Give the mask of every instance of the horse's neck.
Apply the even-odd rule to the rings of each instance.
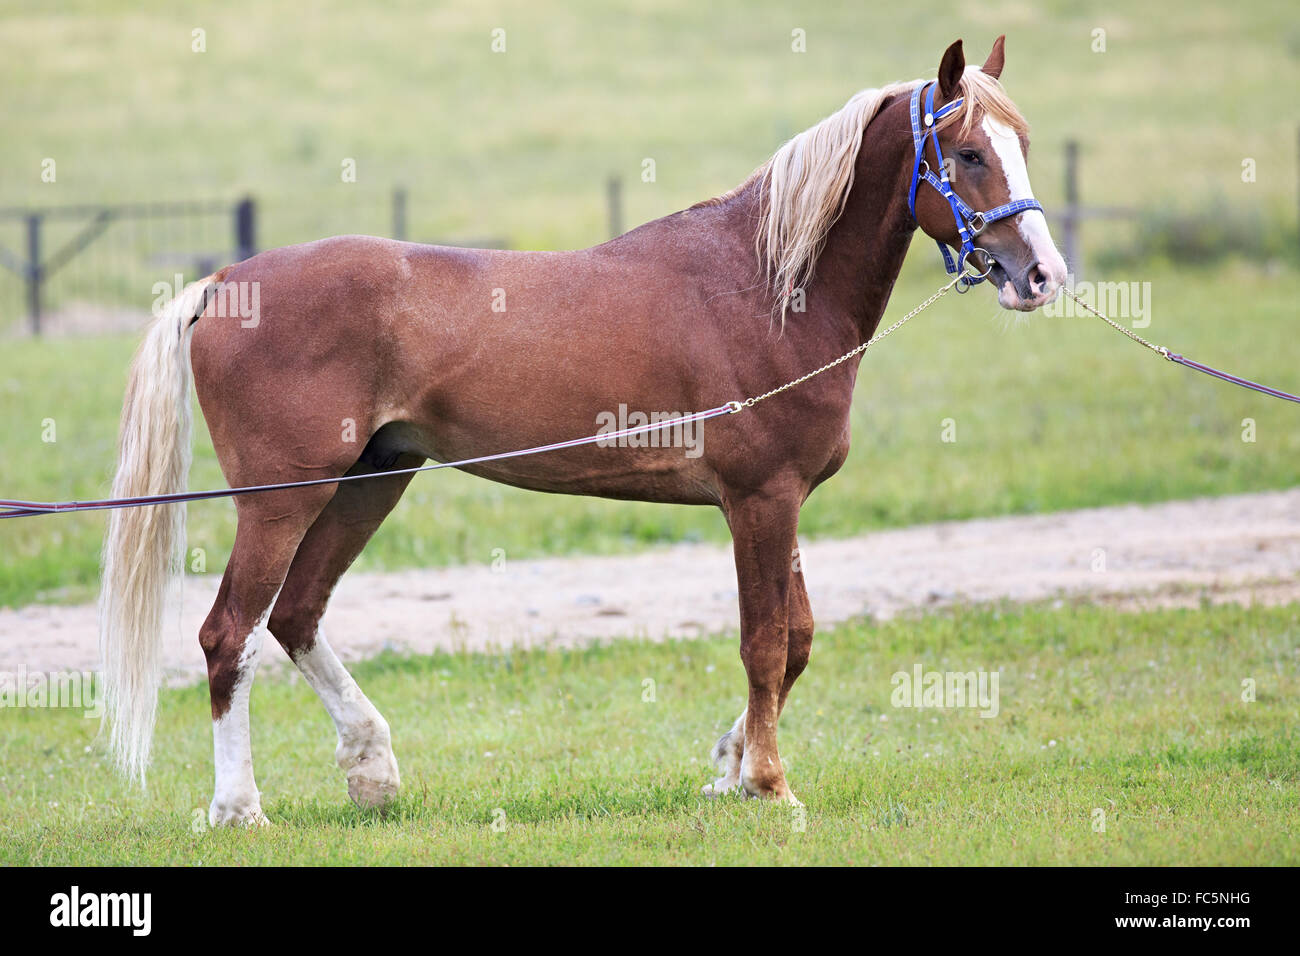
[[[842,214],[832,226],[817,260],[804,314],[788,313],[782,335],[797,345],[808,340],[849,349],[870,338],[879,323],[916,227],[907,205],[912,145],[907,130],[906,100],[897,99],[883,108],[871,125],[856,159],[854,181]],[[690,215],[676,214],[643,228],[678,230],[720,230],[728,235],[738,255],[719,258],[719,269],[735,264],[737,286],[753,289],[754,277],[766,271],[755,259],[754,230],[760,216],[764,178],[756,175],[728,196],[692,209]],[[753,313],[759,321],[767,310],[758,308]]]
[[[854,183],[842,214],[829,231],[826,242],[817,262],[814,285],[818,286],[818,300],[823,320],[842,330],[845,341],[865,342],[876,330],[905,257],[915,226],[907,202],[912,146],[909,138],[899,135],[898,103],[886,105],[869,128],[856,162]]]

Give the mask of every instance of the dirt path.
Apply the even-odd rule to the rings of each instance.
[[[864,613],[884,618],[906,610],[950,603],[1083,597],[1133,608],[1197,604],[1200,600],[1285,602],[1300,599],[1300,491],[1285,492],[929,525],[845,539],[806,542],[802,556],[815,615],[822,627]],[[730,551],[717,545],[675,546],[628,557],[564,558],[509,562],[501,570],[478,566],[344,577],[324,621],[331,642],[347,660],[394,648],[423,652],[456,646],[476,649],[515,645],[568,645],[621,636],[688,637],[737,629],[736,589]],[[18,610],[0,610],[0,672],[93,669],[96,661],[95,610],[90,606],[34,606]],[[167,666],[177,681],[203,674],[204,661],[195,636],[216,592],[216,577],[187,580],[180,626],[166,636]],[[276,642],[267,639],[264,662],[286,661]]]

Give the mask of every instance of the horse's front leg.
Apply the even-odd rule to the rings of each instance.
[[[748,707],[737,725],[724,739],[740,752],[739,783],[749,795],[797,802],[786,781],[777,746],[777,726],[787,673],[789,597],[798,512],[803,496],[801,488],[784,488],[779,491],[752,495],[730,504],[726,513],[733,537],[741,615],[741,656],[749,683]],[[724,780],[714,787],[725,790]]]

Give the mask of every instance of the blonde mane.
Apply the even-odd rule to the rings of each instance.
[[[782,323],[796,289],[805,288],[812,280],[815,266],[832,225],[843,212],[854,178],[855,163],[865,130],[887,99],[898,92],[909,95],[914,87],[926,81],[916,80],[858,92],[844,107],[785,143],[756,174],[762,194],[762,210],[755,239],[758,258],[775,293]],[[940,129],[960,121],[963,135],[968,134],[978,116],[986,114],[1021,134],[1027,132],[1027,123],[996,79],[973,67],[968,67],[959,85],[963,106],[940,121]]]

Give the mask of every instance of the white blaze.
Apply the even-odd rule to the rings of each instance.
[[[1011,201],[1034,198],[1018,137],[1015,131],[986,115],[981,124],[1001,162]],[[1052,240],[1045,217],[1040,210],[1028,210],[1015,216],[1017,228],[1026,244],[1047,274],[1058,281],[1064,281],[1065,265]]]

